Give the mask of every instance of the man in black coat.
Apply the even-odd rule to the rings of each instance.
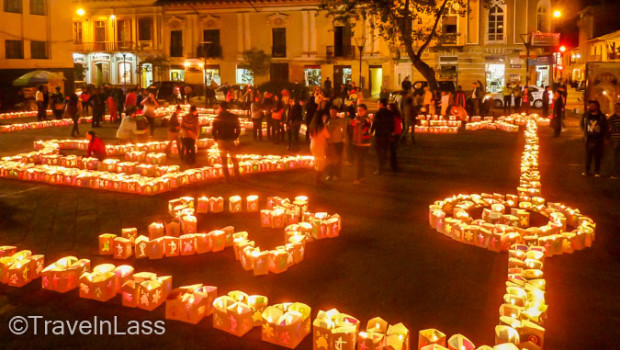
[[[228,165],[228,157],[230,154],[234,169],[235,174],[238,178],[240,176],[238,159],[236,158],[237,150],[235,143],[241,132],[238,116],[227,111],[227,102],[221,102],[218,110],[218,114],[213,123],[212,133],[213,139],[217,142],[222,163],[222,169],[228,183],[230,180]]]
[[[375,149],[377,153],[378,164],[378,168],[375,174],[383,174],[383,168],[386,162],[391,138],[395,128],[394,118],[392,112],[387,109],[387,99],[380,99],[380,107],[375,115],[371,129],[372,134],[374,131],[375,139]]]
[[[581,122],[581,127],[584,133],[586,144],[586,157],[585,170],[582,174],[584,177],[590,175],[590,170],[592,161],[593,159],[595,164],[594,177],[600,177],[600,168],[604,150],[608,130],[607,117],[601,112],[599,102],[596,100],[589,100],[586,113],[583,116]]]

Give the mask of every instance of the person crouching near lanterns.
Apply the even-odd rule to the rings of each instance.
[[[189,113],[183,116],[180,128],[182,139],[182,155],[181,159],[186,163],[192,165],[195,163],[196,153],[196,143],[200,130],[200,126],[198,120],[198,114],[196,106],[192,105],[190,108]]]
[[[230,155],[233,165],[235,174],[237,178],[240,176],[239,165],[236,155],[237,155],[237,147],[235,143],[240,134],[240,125],[238,117],[227,110],[227,102],[221,102],[215,119],[213,123],[212,134],[213,139],[217,142],[222,163],[222,169],[227,182],[231,181],[228,166],[228,156]]]
[[[86,139],[89,140],[88,149],[87,147],[86,157],[95,157],[101,161],[106,158],[106,149],[105,145],[101,139],[95,135],[95,131],[89,131],[86,135]]]
[[[322,177],[325,170],[327,160],[326,156],[327,150],[327,140],[330,136],[326,124],[329,116],[329,112],[325,110],[320,110],[314,117],[308,129],[308,132],[310,136],[310,150],[314,158],[316,173],[315,185],[320,186],[324,185]]]
[[[179,150],[179,154],[182,154],[179,139],[180,128],[180,124],[179,117],[182,110],[181,106],[177,104],[175,112],[171,116],[169,122],[168,139],[168,143],[165,149],[165,153],[169,156],[173,142],[176,143],[177,147]]]
[[[121,144],[126,144],[134,141],[137,134],[137,125],[135,117],[136,113],[136,106],[128,106],[125,115],[122,119],[116,134],[116,137],[120,145]]]

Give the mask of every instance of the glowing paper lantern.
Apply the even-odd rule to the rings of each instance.
[[[342,313],[335,309],[327,311],[320,310],[313,324],[313,350],[324,349],[330,349],[355,350],[355,346],[357,339],[357,334],[359,330],[359,320],[349,315]]]
[[[113,246],[112,250],[114,259],[127,259],[133,255],[133,245],[131,240],[123,237],[115,237],[113,241]]]
[[[0,258],[0,281],[14,287],[22,287],[40,276],[43,269],[44,261],[44,255],[32,255],[31,251],[27,250],[22,250],[11,255]]]
[[[448,349],[451,350],[475,350],[476,348],[474,344],[468,339],[464,336],[460,334],[456,334],[456,335],[451,336],[448,341]]]
[[[105,302],[116,296],[116,276],[114,272],[115,266],[110,264],[102,264],[94,267],[92,272],[83,273],[80,278],[79,293],[80,298],[89,299]]]
[[[420,330],[419,332],[418,349],[422,349],[425,346],[432,344],[437,344],[442,346],[446,346],[446,335],[443,333],[435,329],[426,329],[424,330]]]
[[[148,226],[149,239],[154,239],[165,236],[165,227],[163,223],[159,222],[153,222]]]
[[[311,330],[310,321],[311,308],[303,303],[284,303],[267,307],[262,314],[262,323],[261,340],[292,349],[296,347]]]
[[[229,197],[229,212],[233,213],[237,213],[242,211],[242,199],[240,196],[237,195]]]
[[[253,328],[253,315],[254,313],[249,306],[241,301],[236,301],[232,296],[227,295],[216,298],[213,303],[213,327],[224,331],[239,337],[243,336]]]
[[[102,255],[113,255],[113,246],[114,240],[117,236],[114,234],[109,233],[106,233],[99,235],[99,254]]]
[[[175,320],[192,324],[196,324],[202,320],[205,316],[211,315],[213,308],[213,302],[217,296],[217,287],[199,284],[197,285],[186,286],[175,289],[168,295],[166,302],[166,310],[165,319]]]
[[[90,267],[90,260],[84,259],[79,260],[74,257],[70,256],[59,259],[59,260],[43,269],[41,273],[42,283],[42,288],[62,293],[77,288],[80,276],[85,272],[89,271]]]
[[[256,195],[250,195],[246,197],[246,211],[249,212],[257,212],[258,210],[258,201],[259,197]]]

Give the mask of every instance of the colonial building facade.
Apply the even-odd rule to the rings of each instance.
[[[254,83],[269,81],[294,81],[320,85],[328,76],[336,85],[350,80],[362,85],[371,95],[377,95],[382,88],[397,89],[406,75],[414,81],[424,79],[413,68],[403,49],[393,42],[387,41],[372,29],[369,22],[353,25],[335,22],[318,9],[316,0],[235,1],[231,0],[176,1],[172,0],[96,1],[75,1],[73,25],[74,61],[84,66],[84,80],[90,83],[134,84],[147,85],[154,81],[175,80],[196,84],[249,83],[247,72],[241,66],[243,52],[252,49],[262,50],[272,56],[269,74],[254,77]],[[467,90],[474,81],[482,81],[489,91],[497,91],[510,81],[525,83],[526,75],[530,84],[547,85],[553,80],[552,53],[559,38],[553,32],[550,0],[494,0],[487,4],[480,0],[469,0],[467,15],[458,16],[452,8],[442,18],[440,30],[452,35],[450,40],[432,44],[423,57],[436,71],[438,79],[452,79]],[[421,19],[416,25],[429,26],[433,19]],[[529,59],[524,41],[530,44]]]
[[[54,72],[58,78],[55,84],[71,88],[73,81],[73,64],[71,56],[71,34],[69,25],[72,15],[67,9],[72,7],[72,0],[1,0],[0,5],[0,79],[3,83],[0,89],[3,105],[8,105],[18,102],[15,89],[11,86],[13,81],[23,75],[34,70],[42,70]]]

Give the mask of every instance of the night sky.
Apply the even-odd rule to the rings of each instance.
[[[609,9],[601,11],[601,17],[595,20],[598,26],[596,36],[602,35],[620,29],[620,21],[618,21],[618,12],[620,9],[620,1],[616,0],[559,0],[552,2],[552,8],[562,10],[562,18],[558,20],[556,27],[556,32],[560,32],[562,35],[561,43],[569,48],[578,46],[578,28],[577,23],[579,12],[587,6],[599,6]]]

